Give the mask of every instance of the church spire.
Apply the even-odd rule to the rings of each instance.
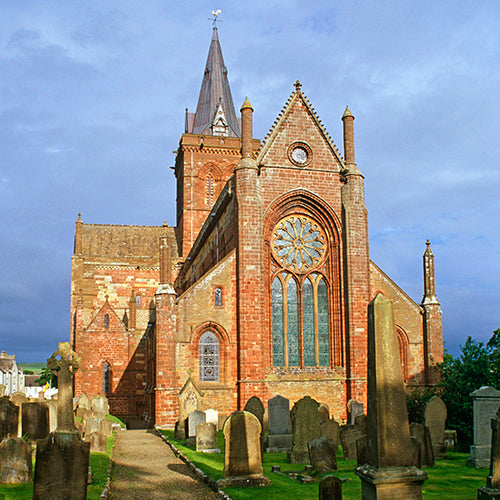
[[[195,134],[218,135],[224,136],[237,137],[241,135],[239,121],[236,116],[228,79],[226,66],[225,66],[219,41],[217,27],[214,25],[212,38],[206,64],[196,112],[187,116],[187,132]]]

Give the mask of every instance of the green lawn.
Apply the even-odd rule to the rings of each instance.
[[[98,500],[106,484],[107,478],[107,472],[110,460],[110,456],[114,441],[114,435],[107,437],[107,449],[106,453],[90,452],[90,466],[92,471],[93,481],[91,485],[88,485],[87,492],[87,500]],[[33,492],[33,482],[28,483],[11,485],[9,484],[0,484],[0,500],[31,500]],[[35,464],[33,461],[33,474],[34,472]]]
[[[435,467],[425,469],[430,477],[423,485],[423,500],[438,499],[469,500],[476,498],[478,488],[485,485],[487,470],[470,468],[465,464],[469,454],[449,452],[449,459],[438,461]],[[286,455],[282,453],[265,453],[263,463],[264,473],[272,482],[272,486],[265,488],[227,488],[223,490],[234,500],[273,500],[284,499],[291,500],[295,499],[306,500],[318,498],[318,483],[310,484],[302,484],[288,477],[271,472],[271,465],[279,465],[282,471],[296,471],[303,470],[303,466],[286,463]],[[197,453],[194,449],[184,446],[182,442],[173,439],[173,431],[162,431],[170,441],[196,465],[212,479],[216,480],[223,477],[224,454],[207,454]],[[338,458],[338,471],[334,472],[336,476],[347,480],[343,485],[343,500],[361,499],[361,481],[354,473],[356,461],[344,461],[339,453]],[[224,443],[222,434],[219,430],[218,437],[218,447],[224,451]]]

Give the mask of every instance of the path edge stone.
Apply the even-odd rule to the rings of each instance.
[[[178,450],[176,446],[165,437],[161,432],[160,428],[156,427],[155,426],[155,430],[159,437],[170,447],[174,454],[178,457],[194,472],[198,479],[206,484],[224,500],[232,500],[224,491],[218,488],[216,482],[214,481],[200,469],[193,464],[188,458],[188,457]]]

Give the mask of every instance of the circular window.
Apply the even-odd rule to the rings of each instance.
[[[304,142],[294,142],[289,146],[288,151],[288,157],[292,164],[301,167],[307,166],[311,162],[312,158],[312,151],[309,145]]]
[[[280,220],[273,231],[272,242],[272,251],[275,258],[281,266],[299,272],[304,272],[318,265],[322,260],[326,252],[326,236],[324,232],[315,221],[306,216],[289,216]]]

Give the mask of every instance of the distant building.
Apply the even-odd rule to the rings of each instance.
[[[264,401],[278,394],[295,402],[306,394],[329,406],[336,419],[346,419],[349,400],[367,401],[367,306],[378,292],[385,294],[393,303],[405,384],[419,386],[435,384],[435,365],[443,360],[441,308],[435,294],[434,259],[428,243],[424,256],[424,295],[419,305],[370,260],[367,210],[364,197],[364,177],[355,162],[353,115],[347,107],[343,116],[343,157],[335,145],[298,82],[263,142],[252,137],[252,106],[246,99],[238,117],[235,111],[216,27],[214,29],[195,114],[186,112],[184,129],[176,152],[177,216],[176,227],[85,224],[79,215],[76,223],[71,292],[71,345],[83,361],[75,376],[75,395],[106,393],[113,413],[127,419],[143,417],[162,426],[173,427],[178,417],[178,394],[190,378],[200,387],[204,408],[216,408],[220,415],[243,409],[247,400],[255,394]],[[155,176],[155,170],[145,166],[144,171],[124,173],[132,183],[135,175]],[[129,203],[140,204],[139,192]],[[175,200],[162,200],[173,206]]]
[[[22,367],[16,365],[16,355],[7,355],[6,351],[2,351],[0,355],[0,384],[5,386],[5,395],[9,395],[15,392],[24,392],[24,375]]]

